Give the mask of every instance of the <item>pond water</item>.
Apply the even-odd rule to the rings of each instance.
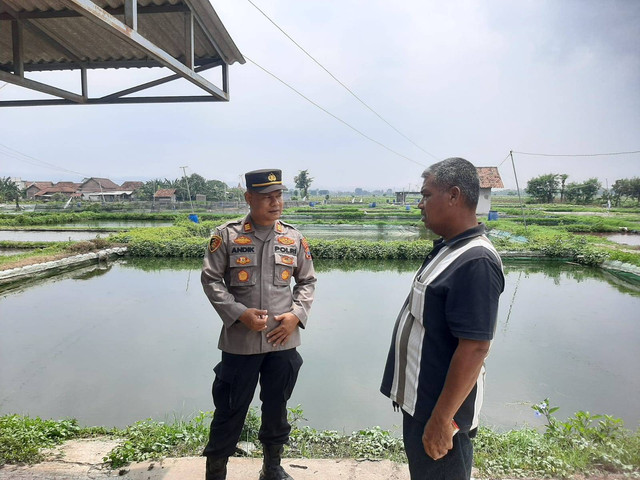
[[[80,241],[85,240],[90,240],[99,237],[105,238],[111,233],[107,232],[83,231],[55,231],[43,230],[39,231],[17,230],[0,230],[0,241],[21,241],[44,242]]]
[[[607,235],[606,238],[611,241],[621,244],[629,245],[634,246],[640,246],[640,234],[626,234],[622,233],[622,234]]]
[[[107,267],[83,269],[0,294],[0,414],[19,413],[51,418],[75,417],[84,425],[123,426],[145,418],[170,421],[213,409],[210,393],[212,369],[221,357],[216,345],[221,323],[200,288],[200,261],[130,260],[114,262]],[[640,398],[640,333],[639,322],[640,294],[637,286],[602,271],[569,265],[536,263],[506,263],[506,289],[502,297],[495,340],[487,365],[487,389],[482,417],[483,424],[505,429],[526,425],[543,425],[529,406],[549,396],[561,419],[581,409],[621,417],[629,429],[637,428],[640,416],[635,399]],[[398,432],[401,418],[378,390],[395,317],[407,293],[417,263],[350,263],[348,271],[339,262],[317,262],[319,279],[314,306],[300,349],[305,361],[290,405],[302,404],[308,424],[316,428],[349,432],[376,425]]]
[[[427,232],[424,226],[392,225],[358,225],[336,224],[297,224],[296,226],[307,238],[330,239],[346,238],[351,239],[376,241],[379,240],[397,240],[410,241],[418,239],[435,238],[430,232]]]
[[[172,221],[159,221],[125,220],[121,220],[117,221],[99,221],[93,222],[73,223],[61,224],[60,227],[71,228],[131,228],[163,227],[174,225]]]

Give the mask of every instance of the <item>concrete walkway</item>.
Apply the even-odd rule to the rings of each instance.
[[[204,479],[205,459],[201,457],[170,458],[159,461],[148,461],[132,464],[121,469],[111,470],[103,464],[103,458],[118,442],[110,439],[81,439],[67,442],[61,446],[47,452],[47,458],[44,462],[31,466],[7,465],[0,469],[0,480],[80,480],[114,478],[133,480],[179,480]],[[409,480],[408,465],[395,463],[388,460],[378,461],[359,461],[352,459],[283,459],[282,466],[296,480]],[[234,457],[229,460],[227,480],[257,480],[262,462],[260,458],[240,458]]]

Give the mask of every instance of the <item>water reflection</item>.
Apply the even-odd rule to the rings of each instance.
[[[199,284],[200,260],[132,259],[111,264],[110,270],[72,272],[35,284],[24,290],[3,293],[0,302],[0,413],[22,413],[50,418],[77,417],[82,424],[124,425],[147,417],[168,421],[212,408],[210,386],[220,354],[216,347],[220,323]],[[506,262],[507,286],[501,302],[496,339],[489,358],[484,423],[504,428],[539,422],[528,405],[549,396],[560,408],[559,417],[581,409],[620,416],[629,428],[637,427],[640,413],[628,399],[640,396],[640,380],[635,370],[640,362],[638,316],[640,299],[635,286],[597,270],[568,264]],[[316,300],[300,349],[305,361],[291,404],[302,404],[310,426],[349,431],[374,425],[391,428],[402,421],[378,390],[395,316],[408,291],[417,262],[362,262],[316,261],[319,278]]]

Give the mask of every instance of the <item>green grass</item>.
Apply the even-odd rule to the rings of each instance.
[[[564,478],[574,474],[621,473],[633,476],[640,476],[640,431],[631,432],[625,429],[621,420],[605,415],[592,415],[581,410],[563,422],[553,416],[555,410],[546,400],[532,407],[548,419],[545,431],[526,428],[499,433],[487,427],[480,428],[474,443],[475,464],[482,478],[545,477]],[[190,420],[177,420],[172,423],[145,420],[123,429],[106,429],[101,427],[81,428],[75,420],[52,421],[15,415],[0,416],[0,465],[15,463],[35,463],[42,460],[42,449],[51,447],[69,439],[89,437],[101,434],[119,438],[119,443],[104,459],[111,468],[118,468],[133,462],[161,458],[199,455],[206,444],[212,412],[199,414]],[[285,451],[285,456],[297,458],[333,458],[388,459],[399,462],[406,462],[402,441],[398,434],[374,426],[347,434],[331,430],[320,431],[300,424],[303,419],[303,410],[299,406],[289,409],[289,420],[292,425],[290,442]],[[261,416],[256,408],[252,408],[247,416],[240,440],[259,445],[258,434]],[[258,449],[253,455],[262,456]]]
[[[0,248],[30,249],[28,252],[7,256],[0,256],[0,269],[7,268],[11,268],[26,261],[32,263],[37,260],[35,263],[48,261],[60,255],[66,256],[82,254],[113,246],[113,243],[105,239],[99,238],[86,241],[72,242],[14,242],[0,241]]]

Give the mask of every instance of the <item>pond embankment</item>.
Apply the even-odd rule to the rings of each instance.
[[[122,256],[126,253],[128,247],[114,247],[92,252],[68,256],[54,260],[21,266],[4,270],[0,270],[0,286],[3,286],[28,279],[40,278],[58,274],[59,273],[93,263],[98,263]]]

